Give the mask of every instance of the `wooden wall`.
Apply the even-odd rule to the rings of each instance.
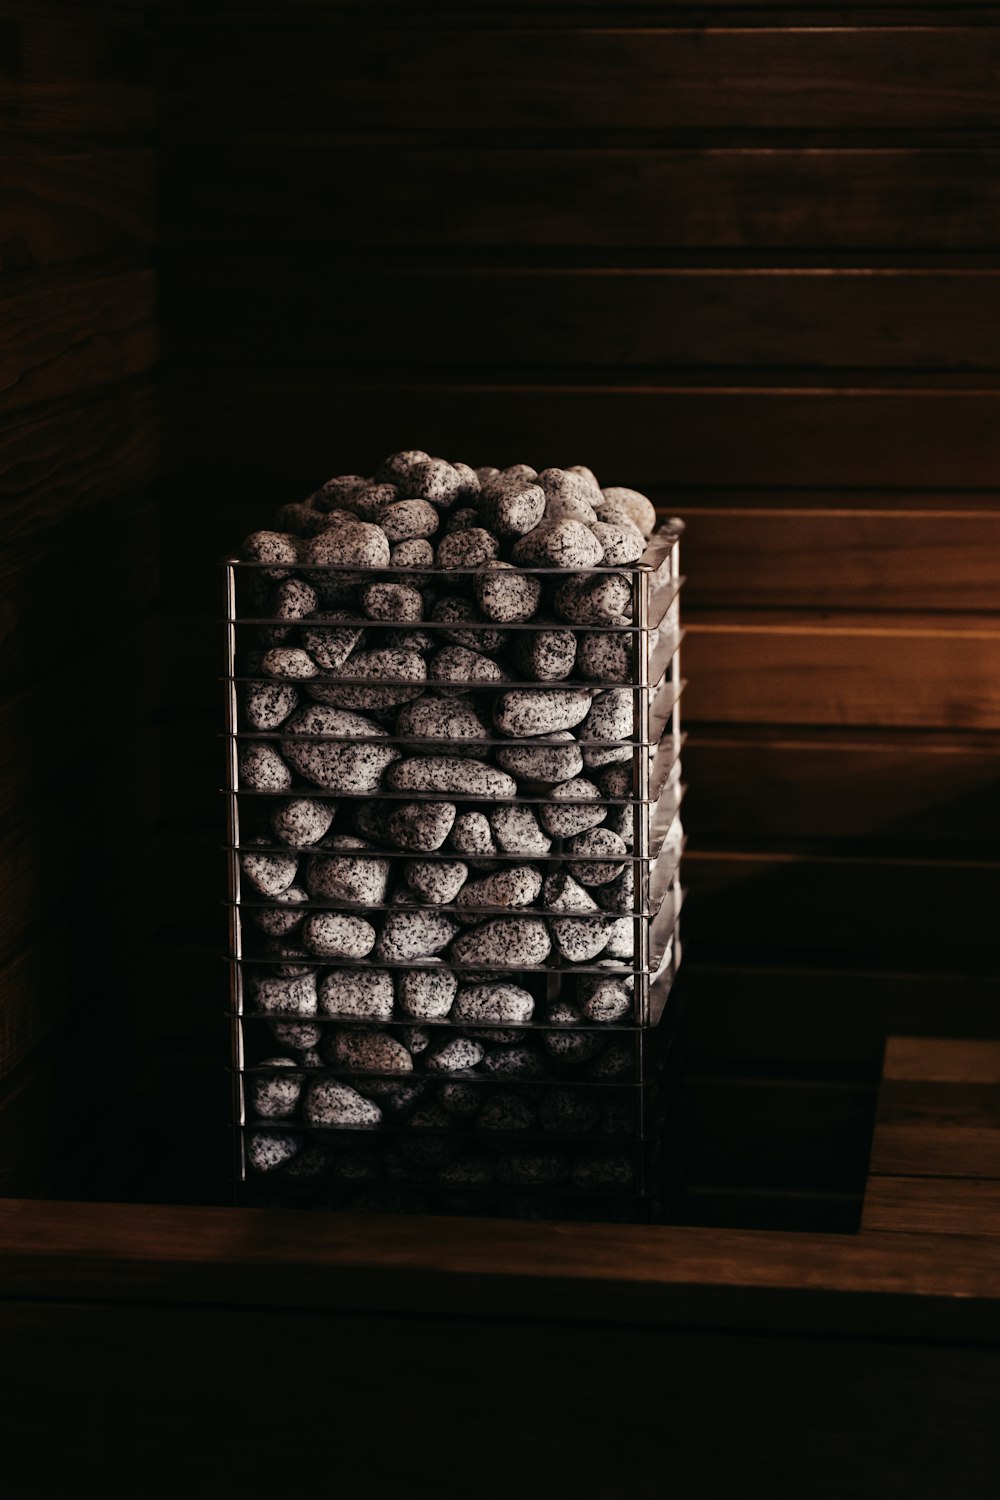
[[[0,1193],[33,1193],[57,1186],[71,1152],[100,1112],[115,1109],[118,1133],[126,1133],[123,1105],[130,1063],[128,996],[143,989],[135,959],[148,869],[149,821],[143,807],[154,772],[147,676],[153,659],[148,613],[155,584],[153,481],[156,452],[152,373],[158,350],[154,317],[152,121],[155,109],[141,5],[20,3],[0,3],[0,449],[4,502],[0,520],[0,864],[4,894],[0,916]]]
[[[997,1028],[993,918],[997,868],[1000,624],[996,611],[1000,452],[1000,28],[995,5],[718,0],[444,5],[326,0],[219,0],[210,8],[176,0],[153,7],[167,88],[161,121],[163,328],[178,432],[164,556],[174,613],[165,619],[166,672],[189,686],[169,710],[164,925],[165,1052],[212,1053],[206,1015],[223,988],[206,955],[221,948],[219,806],[205,790],[218,776],[214,554],[330,473],[368,470],[383,452],[415,445],[478,463],[591,464],[606,483],[634,484],[686,521],[685,644],[690,905],[687,914],[690,1073],[685,1096],[694,1218],[780,1222],[809,1208],[817,1223],[851,1223],[866,1159],[873,1082],[887,1031],[986,1036]]]

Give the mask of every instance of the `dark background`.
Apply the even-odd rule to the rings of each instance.
[[[212,1199],[225,1166],[221,697],[220,555],[277,508],[338,471],[368,472],[385,452],[414,445],[474,463],[586,464],[684,518],[687,885],[687,1073],[680,1101],[690,1158],[681,1215],[691,1222],[850,1228],[856,1217],[884,1035],[995,1036],[1000,459],[1000,21],[995,4],[601,3],[443,6],[316,0],[69,4],[0,2],[3,479],[0,718],[0,1192]]]

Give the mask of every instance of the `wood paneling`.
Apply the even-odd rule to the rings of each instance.
[[[689,721],[997,730],[1000,726],[1000,621],[994,617],[957,616],[937,619],[908,615],[838,615],[831,622],[807,613],[770,612],[764,618],[701,612],[688,614],[683,667],[690,680],[684,707]]]
[[[731,839],[739,846],[767,839],[785,841],[819,840],[875,850],[895,849],[928,854],[964,847],[985,852],[995,849],[1000,807],[1000,744],[992,736],[966,733],[877,732],[824,729],[789,731],[741,726],[734,728],[693,727],[684,748],[684,775],[689,784],[684,809],[685,821],[705,840]]]
[[[326,245],[318,256],[304,245],[287,257],[265,256],[248,266],[234,247],[174,252],[176,274],[183,275],[184,295],[170,311],[173,338],[196,342],[210,357],[281,363],[352,364],[374,372],[390,358],[399,364],[517,368],[546,329],[545,357],[565,367],[748,368],[997,369],[1000,338],[1000,274],[984,269],[741,269],[574,267],[482,268],[332,263]],[[371,338],[372,306],[393,334],[388,342]]]
[[[153,240],[154,178],[151,152],[100,147],[75,153],[50,151],[18,141],[0,152],[0,188],[4,201],[4,236],[0,251],[0,271],[18,271],[73,262],[103,255],[129,256],[139,260],[149,253]]]
[[[146,372],[157,362],[158,338],[154,318],[155,281],[151,270],[75,274],[61,269],[48,273],[30,272],[5,276],[0,292],[0,317],[6,332],[0,359],[0,411],[5,413],[48,400],[81,395],[98,386]]]
[[[177,401],[184,425],[175,462],[204,481],[271,483],[275,506],[333,472],[369,472],[385,452],[417,445],[458,459],[462,454],[499,465],[528,460],[537,468],[581,461],[581,450],[605,483],[708,485],[850,486],[994,487],[1000,461],[1000,387],[988,380],[930,384],[912,378],[889,388],[859,382],[734,385],[674,381],[656,387],[606,383],[546,383],[543,371],[530,382],[367,383],[270,372],[254,376],[223,366],[177,382]]]
[[[0,131],[44,137],[111,135],[139,139],[154,125],[155,111],[149,37],[141,25],[141,13],[135,8],[130,24],[105,25],[97,13],[89,26],[66,26],[39,19],[33,23],[5,19],[0,51]]]
[[[746,959],[754,953],[784,951],[788,956],[873,955],[893,957],[907,967],[929,962],[946,969],[949,958],[959,972],[977,962],[996,960],[991,921],[1000,862],[965,860],[836,856],[804,850],[797,853],[720,852],[688,847],[683,874],[692,896],[685,908],[685,930],[693,946]],[[942,1021],[946,1020],[946,995],[942,995]]]
[[[970,1235],[1000,1237],[1000,1182],[951,1177],[897,1177],[876,1175],[870,1179],[865,1193],[864,1226],[866,1230],[902,1233],[928,1233],[947,1236]]]
[[[348,238],[356,246],[384,246],[388,238],[418,246],[569,247],[632,249],[930,249],[941,251],[995,248],[1000,242],[1000,153],[984,146],[842,148],[664,148],[436,147],[414,145],[410,136],[379,143],[372,123],[359,123],[355,134],[333,143],[254,141],[241,147],[227,144],[167,145],[162,159],[164,210],[173,232],[196,236],[239,235],[267,245],[270,235]]]
[[[931,27],[898,31],[831,27],[820,30],[523,28],[513,23],[491,29],[488,47],[477,29],[312,26],[234,27],[201,23],[194,46],[189,27],[167,35],[167,122],[180,132],[232,137],[234,131],[301,133],[357,129],[359,121],[377,118],[379,130],[438,129],[457,131],[808,129],[820,128],[991,127],[1000,123],[1000,37],[994,29]]]

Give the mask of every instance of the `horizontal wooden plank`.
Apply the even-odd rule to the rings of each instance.
[[[950,5],[941,0],[570,0],[547,0],[502,4],[497,0],[468,0],[461,5],[455,0],[365,0],[284,0],[215,0],[212,13],[246,25],[271,25],[278,18],[304,17],[315,26],[325,21],[340,27],[352,19],[363,20],[366,11],[386,15],[394,22],[409,16],[421,27],[433,22],[469,24],[474,19],[491,28],[515,19],[519,26],[529,25],[535,16],[546,27],[592,23],[595,15],[621,26],[635,25],[645,28],[652,23],[711,14],[713,26],[830,23],[830,11],[857,24],[858,15],[885,18],[898,14],[901,24],[968,22],[978,18],[988,21],[994,10],[990,0],[964,0]],[[194,0],[153,0],[147,7],[152,21],[159,26],[186,23],[204,18],[204,9]],[[72,7],[73,0],[43,0],[50,9]],[[6,0],[16,10],[25,8],[32,0]],[[104,5],[114,7],[114,0],[101,0]]]
[[[196,471],[200,484],[273,484],[272,503],[300,497],[332,472],[370,472],[386,452],[418,446],[477,464],[529,461],[537,468],[587,461],[609,485],[703,485],[995,487],[1000,455],[1000,392],[988,387],[780,387],[550,385],[537,380],[524,384],[374,384],[275,374],[250,375],[219,365],[193,382],[188,371],[173,379],[179,426],[172,477],[185,482]]]
[[[861,1224],[862,1230],[902,1233],[928,1233],[948,1236],[969,1235],[1000,1237],[1000,1182],[946,1177],[916,1177],[872,1175],[867,1183]]]
[[[710,612],[687,613],[683,668],[689,680],[684,706],[688,722],[800,724],[995,730],[1000,728],[1000,624],[986,617],[836,616],[833,622],[781,614],[718,617]]]
[[[150,40],[133,15],[131,25],[111,25],[98,14],[92,15],[90,26],[67,26],[40,19],[35,24],[10,20],[5,23],[0,58],[0,129],[24,136],[141,135],[154,125],[155,111]]]
[[[642,1327],[781,1329],[794,1333],[797,1352],[805,1331],[913,1338],[964,1337],[975,1343],[996,1342],[999,1281],[994,1243],[973,1237],[943,1257],[936,1236],[915,1235],[905,1245],[894,1235],[812,1237],[664,1226],[565,1225],[415,1216],[324,1214],[125,1204],[10,1201],[0,1204],[0,1239],[8,1298],[58,1297],[104,1304],[217,1305],[221,1297],[244,1321],[253,1307],[399,1314],[578,1319],[594,1324],[634,1322]]]
[[[235,29],[224,21],[166,30],[166,128],[231,137],[235,131],[322,132],[356,128],[359,120],[376,118],[382,130],[639,129],[989,127],[1000,123],[1000,37],[994,28],[922,27],[888,32],[877,28],[757,29],[539,29],[519,27],[513,22],[484,33],[474,28],[348,28],[333,30],[304,22]]]
[[[161,160],[164,218],[176,234],[242,234],[248,244],[299,234],[350,237],[357,247],[387,243],[445,246],[544,246],[718,248],[984,249],[1000,244],[1000,165],[993,149],[677,149],[421,148],[405,138],[380,146],[367,136],[328,144],[166,145]]]
[[[937,1083],[1000,1084],[1000,1041],[978,1038],[974,1040],[958,1040],[943,1036],[930,1038],[907,1035],[893,1035],[887,1042],[883,1074],[885,1080],[895,1082],[926,1082]]]
[[[0,155],[0,191],[3,195],[5,218],[0,270],[13,271],[64,264],[108,255],[146,258],[153,242],[155,197],[152,152],[137,149],[93,150],[59,154],[34,148],[20,141],[5,143]]]
[[[684,808],[685,825],[700,839],[746,843],[756,840],[825,840],[861,844],[872,850],[927,853],[960,845],[988,851],[996,847],[996,830],[1000,823],[1000,778],[997,773],[998,742],[991,736],[932,734],[913,731],[873,733],[831,729],[793,733],[770,730],[711,729],[694,727],[684,747],[684,772],[689,785]]]
[[[407,1404],[414,1429],[433,1431],[443,1389],[449,1391],[449,1465],[460,1474],[482,1469],[476,1492],[485,1500],[503,1500],[557,1450],[568,1492],[597,1497],[655,1494],[667,1450],[676,1474],[694,1474],[704,1495],[731,1494],[747,1471],[776,1474],[768,1493],[786,1500],[806,1473],[813,1500],[876,1500],[919,1492],[925,1476],[945,1476],[951,1493],[962,1500],[988,1500],[994,1475],[996,1350],[873,1338],[810,1339],[702,1332],[570,1323],[540,1313],[497,1319],[463,1316],[448,1308],[430,1323],[413,1317],[241,1310],[221,1303],[227,1267],[218,1267],[219,1299],[211,1306],[102,1305],[56,1298],[12,1299],[0,1310],[5,1347],[19,1374],[8,1399],[7,1471],[14,1493],[68,1493],[75,1483],[97,1483],[108,1449],[133,1473],[155,1452],[162,1493],[182,1487],[196,1456],[198,1482],[210,1493],[231,1489],[255,1499],[280,1489],[298,1432],[321,1430],[332,1407],[344,1436],[337,1469],[345,1490],[362,1500],[403,1491],[412,1482],[413,1454],[406,1442],[387,1442],[382,1408],[387,1371],[403,1368],[419,1348],[420,1374]],[[296,1370],[298,1379],[277,1383],[264,1420],[233,1442],[246,1418],[246,1371]],[[321,1444],[305,1445],[295,1470],[307,1489],[321,1486],[330,1461]],[[580,1442],[580,1433],[608,1430],[621,1435],[619,1442]],[[501,1411],[507,1436],[486,1465]],[[573,1390],[573,1401],[552,1401],[552,1390]],[[87,1381],[74,1381],[69,1371],[84,1367]],[[45,1441],[57,1421],[61,1441]],[[454,1371],[469,1369],[477,1376],[456,1380]],[[521,1398],[509,1409],[512,1382]],[[188,1441],[171,1441],[181,1427]]]
[[[157,362],[158,338],[155,322],[155,277],[151,270],[85,274],[62,271],[26,272],[5,278],[0,293],[0,314],[6,333],[0,357],[0,412],[8,412],[47,400],[80,395],[102,385],[148,371]]]
[[[729,956],[737,952],[741,962],[752,961],[754,953],[783,950],[789,963],[810,954],[847,963],[865,954],[894,959],[901,971],[932,964],[947,970],[949,958],[958,973],[976,961],[992,963],[996,956],[991,913],[998,866],[987,862],[875,858],[865,859],[812,854],[714,853],[688,846],[683,874],[691,894],[683,915],[691,956]]]
[[[210,358],[379,367],[391,347],[394,359],[426,365],[521,366],[530,350],[538,361],[581,366],[828,368],[997,368],[1000,339],[1000,274],[982,270],[544,268],[516,269],[332,266],[327,257],[304,263],[300,254],[274,257],[266,250],[252,257],[244,247],[220,266],[199,251],[178,247],[164,262],[174,350],[196,347]]]
[[[909,970],[837,964],[833,953],[819,953],[813,965],[795,964],[779,952],[756,966],[737,953],[729,962],[711,962],[686,954],[671,1003],[679,1008],[685,1061],[696,1071],[724,1070],[795,1075],[850,1073],[872,1079],[879,1075],[886,1037],[902,1031],[917,1036],[977,1038],[996,1028],[996,973],[972,974],[967,956],[958,955],[963,968],[941,973],[921,957]],[[695,910],[689,902],[684,921]]]
[[[694,606],[906,610],[995,610],[997,595],[990,559],[1000,551],[1000,513],[988,510],[918,511],[828,511],[738,507],[698,508],[679,503],[675,509],[688,526],[684,536],[685,604]]]
[[[1000,1180],[1000,1083],[923,1082],[885,1080],[879,1091],[877,1125],[872,1147],[871,1172],[891,1176],[937,1176]]]

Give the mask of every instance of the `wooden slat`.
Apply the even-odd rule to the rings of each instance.
[[[0,129],[22,136],[137,135],[153,127],[155,111],[149,37],[138,24],[110,26],[94,15],[88,27],[9,21],[5,24],[0,59]]]
[[[758,1230],[795,1230],[799,1232],[852,1234],[857,1230],[861,1201],[860,1192],[755,1186],[694,1185],[683,1188],[672,1209],[671,1222],[679,1224]]]
[[[904,969],[931,962],[946,969],[948,958],[961,968],[976,960],[992,962],[996,954],[991,918],[999,865],[983,862],[909,859],[866,859],[811,854],[715,853],[688,847],[683,874],[692,894],[685,910],[685,929],[692,946],[697,942],[700,954],[739,955],[744,962],[756,953],[784,950],[790,960],[807,955],[890,956]]]
[[[997,730],[1000,726],[1000,622],[988,617],[865,616],[839,615],[830,623],[805,614],[725,615],[701,612],[687,615],[684,666],[689,683],[684,706],[689,723],[697,721]]]
[[[882,1078],[892,1082],[912,1082],[990,1084],[1000,1085],[1000,1041],[953,1039],[935,1036],[933,1040],[913,1035],[894,1035],[887,1042]]]
[[[904,1032],[917,1036],[978,1038],[997,1031],[997,974],[938,971],[920,957],[909,970],[837,964],[833,953],[819,953],[813,966],[792,964],[781,952],[755,966],[737,953],[729,963],[685,958],[671,1003],[681,1010],[685,1061],[695,1071],[727,1070],[807,1076],[810,1071],[877,1078],[887,1035]],[[690,903],[684,920],[695,913]]]
[[[4,204],[4,236],[0,260],[2,271],[21,271],[37,267],[58,265],[107,255],[141,257],[148,252],[153,240],[154,188],[152,153],[137,149],[83,151],[63,154],[31,148],[21,141],[3,143],[0,152],[0,189]]]
[[[910,1175],[1000,1179],[1000,1084],[884,1081],[879,1094],[877,1129],[872,1149],[871,1172],[883,1175]]]
[[[783,508],[694,508],[678,503],[676,511],[688,524],[684,539],[685,605],[725,608],[752,607],[905,610],[995,610],[998,600],[990,559],[1000,551],[1000,512],[986,510],[920,511],[811,510],[805,513]]]
[[[529,461],[537,468],[583,461],[581,450],[606,484],[724,485],[994,487],[1000,459],[1000,393],[987,385],[970,388],[763,387],[564,385],[397,384],[373,385],[266,374],[255,377],[221,366],[176,390],[180,413],[187,416],[174,477],[197,472],[201,483],[273,483],[273,504],[299,495],[333,472],[370,472],[385,453],[413,445],[456,458],[470,455],[474,464]]]
[[[164,211],[174,233],[240,233],[256,244],[264,234],[349,236],[357,247],[382,244],[387,235],[420,245],[725,248],[990,248],[1000,243],[1000,174],[996,152],[989,149],[647,149],[438,149],[417,147],[404,138],[383,146],[362,135],[333,146],[297,141],[293,149],[272,144],[166,146],[162,160]]]
[[[922,27],[888,32],[874,28],[697,30],[525,29],[512,25],[490,30],[420,28],[337,29],[296,24],[235,30],[224,22],[167,31],[167,128],[232,136],[235,129],[308,133],[357,128],[359,119],[376,117],[380,129],[492,130],[813,128],[990,127],[1000,122],[1000,38],[993,28]]]
[[[862,1229],[868,1231],[933,1234],[946,1236],[969,1235],[1000,1237],[1000,1182],[947,1177],[876,1176],[870,1177],[865,1194]],[[942,1253],[947,1254],[947,1246],[942,1246]]]
[[[566,366],[833,368],[997,368],[1000,339],[1000,276],[991,271],[588,268],[516,269],[334,267],[325,254],[317,263],[295,256],[229,256],[224,267],[178,248],[167,260],[174,339],[216,358],[239,356],[259,362],[351,363],[375,369],[386,360],[386,342],[372,337],[372,309],[377,307],[379,326],[390,330],[393,358],[418,364],[519,366],[528,350]]]
[[[684,747],[685,778],[689,784],[684,810],[685,824],[701,839],[746,841],[815,839],[860,842],[873,849],[930,852],[943,846],[981,846],[986,853],[996,847],[1000,813],[1000,776],[996,767],[1000,743],[991,735],[876,732],[827,729],[796,731],[693,728]]]
[[[157,359],[158,341],[154,318],[155,277],[150,269],[115,274],[48,272],[29,272],[5,278],[0,291],[0,315],[6,334],[0,357],[0,412],[8,412],[47,400],[85,394],[93,388],[148,371]]]

